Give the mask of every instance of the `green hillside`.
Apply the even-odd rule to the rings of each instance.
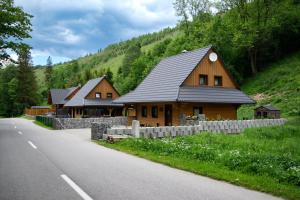
[[[93,78],[97,76],[103,70],[107,70],[108,68],[113,72],[114,80],[118,70],[122,64],[126,51],[129,47],[138,42],[141,46],[141,51],[145,54],[149,53],[155,46],[167,39],[177,37],[182,32],[174,28],[166,28],[161,31],[147,34],[118,43],[107,46],[104,50],[100,50],[94,54],[90,54],[68,62],[62,63],[57,64],[53,66],[54,72],[54,87],[59,88],[63,88],[85,83],[87,78]],[[36,75],[39,88],[39,93],[46,93],[45,78],[45,67],[38,66],[35,70]],[[75,73],[71,66],[75,64],[79,66]],[[90,74],[89,77],[84,77],[87,70]]]
[[[297,52],[277,62],[270,65],[264,70],[260,72],[254,77],[249,79],[242,85],[241,89],[249,95],[256,100],[258,105],[271,104],[280,109],[283,117],[298,116],[300,115],[300,52]],[[244,117],[249,118],[253,117],[253,110],[254,106],[242,106],[239,110],[239,119]]]

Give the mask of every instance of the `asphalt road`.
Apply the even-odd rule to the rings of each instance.
[[[205,200],[249,200],[255,200],[280,199],[267,194],[250,190],[223,182],[215,180],[172,168],[100,146],[89,140],[89,131],[80,131],[76,130],[60,131],[48,130],[35,125],[29,120],[19,119],[0,119],[0,200],[45,200],[84,199],[89,200],[93,199],[106,200],[181,200],[185,199],[190,200],[198,199]]]

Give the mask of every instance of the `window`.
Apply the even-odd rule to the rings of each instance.
[[[199,74],[199,85],[208,85],[208,76],[206,75],[201,74],[200,76]]]
[[[153,106],[151,110],[152,118],[158,118],[158,107],[157,106]]]
[[[96,93],[95,94],[96,99],[97,98],[101,98],[101,94],[102,93],[98,92]]]
[[[147,117],[147,107],[146,106],[142,106],[142,117]]]
[[[107,93],[107,98],[110,99],[112,98],[112,93]]]
[[[199,114],[203,114],[203,108],[201,107],[194,107],[193,110],[193,116],[198,116]]]
[[[266,118],[268,117],[268,113],[267,112],[263,112],[263,117]]]
[[[222,86],[222,76],[215,76],[214,79],[214,85],[217,86]]]

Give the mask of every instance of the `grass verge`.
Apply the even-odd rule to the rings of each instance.
[[[50,130],[55,130],[51,127],[47,126],[41,122],[37,121],[34,121],[34,125],[35,124],[39,126]]]
[[[26,116],[28,115],[23,115],[21,116],[20,117],[20,118],[27,119],[27,120],[31,120],[31,121],[36,119],[34,117]]]
[[[293,118],[287,125],[274,127],[247,129],[243,134],[237,135],[232,135],[214,134],[206,133],[197,135],[173,138],[155,139],[135,139],[133,138],[122,140],[113,144],[107,143],[104,141],[97,141],[98,144],[135,155],[176,168],[182,169],[187,171],[225,181],[252,189],[269,193],[289,199],[300,199],[300,192],[299,188],[300,184],[300,118]]]

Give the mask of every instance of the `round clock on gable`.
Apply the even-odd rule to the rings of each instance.
[[[211,52],[209,55],[209,59],[212,63],[213,62],[217,61],[218,57],[216,53],[215,52]]]

